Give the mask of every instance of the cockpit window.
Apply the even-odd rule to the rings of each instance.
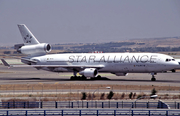
[[[174,59],[166,59],[166,62],[171,61],[171,60],[174,61],[176,60]]]

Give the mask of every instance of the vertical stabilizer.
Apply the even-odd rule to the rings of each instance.
[[[39,42],[31,32],[26,26],[25,24],[18,24],[18,27],[22,36],[23,40],[25,45],[30,45],[39,44]]]

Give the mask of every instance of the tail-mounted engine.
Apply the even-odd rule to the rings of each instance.
[[[36,55],[45,54],[51,51],[51,45],[46,43],[39,43],[41,44],[29,45],[25,45],[24,47],[24,44],[18,44],[13,47],[18,51],[16,52],[29,55]]]

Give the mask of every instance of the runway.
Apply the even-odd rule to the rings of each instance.
[[[102,76],[102,80],[82,80],[84,81],[78,80],[70,80],[70,75],[71,77],[73,73],[57,73],[40,70],[36,70],[35,68],[12,68],[8,69],[8,68],[2,65],[0,65],[0,83],[1,85],[6,84],[23,84],[30,83],[28,84],[45,83],[54,83],[58,82],[60,84],[70,83],[77,84],[102,84],[121,85],[145,85],[164,86],[173,86],[180,87],[180,71],[178,71],[175,73],[167,72],[169,73],[158,73],[156,76],[157,81],[151,81],[151,75],[146,73],[142,74],[143,73],[131,73],[127,75],[129,76],[117,76],[112,74],[106,73],[98,73]]]

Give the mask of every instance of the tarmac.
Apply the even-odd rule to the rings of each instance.
[[[45,83],[52,83],[67,84],[98,84],[125,85],[145,85],[164,86],[173,86],[180,87],[180,71],[178,71],[174,73],[170,72],[164,73],[158,73],[156,76],[156,81],[151,81],[151,74],[145,73],[130,73],[126,76],[118,76],[108,73],[100,73],[98,74],[102,76],[102,80],[92,80],[90,79],[82,81],[78,80],[70,80],[70,77],[74,74],[72,73],[58,73],[45,71],[41,70],[37,70],[34,68],[9,68],[2,65],[0,65],[0,84],[25,84],[29,83],[27,84]]]

